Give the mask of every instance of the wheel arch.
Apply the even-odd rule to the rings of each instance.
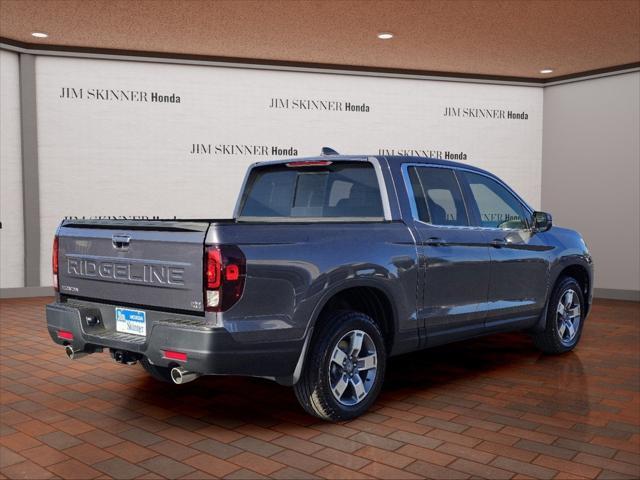
[[[330,312],[338,310],[352,310],[361,312],[371,317],[381,329],[387,353],[392,350],[394,343],[397,326],[397,310],[390,293],[376,282],[349,282],[327,292],[317,304],[312,315],[305,337],[305,341],[295,370],[291,378],[276,380],[280,383],[290,385],[296,384],[301,375],[306,362],[310,345],[323,323],[329,320]]]
[[[590,302],[588,301],[589,293],[591,290],[591,279],[587,268],[579,264],[573,264],[564,267],[558,274],[555,279],[553,286],[554,289],[559,280],[564,277],[570,277],[576,280],[580,286],[585,302],[586,309],[588,310],[590,306]]]
[[[393,346],[394,337],[396,326],[396,316],[395,309],[390,296],[381,287],[370,285],[350,285],[328,294],[315,313],[312,325],[316,333],[320,326],[329,319],[330,313],[339,310],[351,310],[363,313],[372,318],[382,331],[386,349],[390,351]]]
[[[532,329],[533,332],[539,332],[544,330],[546,326],[548,304],[549,300],[559,281],[565,277],[570,277],[576,280],[580,286],[585,302],[585,317],[589,312],[591,304],[590,297],[592,286],[592,277],[590,273],[590,268],[580,263],[568,263],[557,266],[553,275],[544,308],[537,323]]]

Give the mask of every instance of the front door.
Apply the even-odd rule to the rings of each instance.
[[[489,248],[485,243],[482,230],[470,228],[470,219],[455,172],[448,168],[428,166],[405,166],[410,199],[419,248],[421,271],[423,275],[422,290],[422,306],[418,314],[423,323],[427,339],[426,345],[431,346],[471,336],[483,330],[488,293],[489,277]]]
[[[545,304],[548,289],[549,251],[552,248],[543,241],[544,234],[535,234],[530,227],[531,215],[528,208],[506,187],[494,179],[482,174],[462,170],[458,174],[468,198],[466,202],[476,220],[483,229],[486,244],[488,245],[491,259],[491,269],[489,295],[489,309],[487,313],[486,326],[492,328],[527,326],[541,314]]]

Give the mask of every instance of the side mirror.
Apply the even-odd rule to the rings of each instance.
[[[546,232],[553,226],[551,214],[545,212],[535,211],[532,216],[533,230],[536,232]]]

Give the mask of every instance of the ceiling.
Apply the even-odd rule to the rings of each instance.
[[[34,44],[150,52],[171,55],[194,55],[366,68],[512,77],[531,79],[553,78],[640,62],[640,0],[531,0],[527,1],[473,0],[444,1],[384,0],[264,0],[137,0],[0,0],[0,36],[10,40]],[[377,33],[391,31],[396,37],[384,41],[377,38]],[[47,39],[36,39],[30,35],[36,30],[50,34]],[[545,68],[554,69],[551,75],[543,75],[539,71]]]

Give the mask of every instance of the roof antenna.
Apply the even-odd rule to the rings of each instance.
[[[321,155],[324,156],[330,156],[339,155],[339,153],[333,149],[329,147],[323,147],[321,151]]]

